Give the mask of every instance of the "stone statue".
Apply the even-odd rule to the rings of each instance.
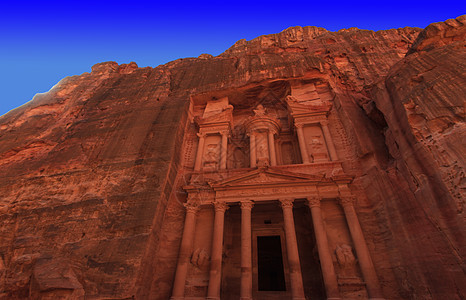
[[[335,251],[338,263],[339,263],[342,273],[342,275],[347,276],[354,276],[354,267],[356,264],[356,259],[353,254],[351,245],[343,244],[337,246]]]
[[[214,162],[218,162],[219,153],[218,152],[218,145],[216,144],[209,144],[208,146],[207,144],[207,149],[205,154],[204,161],[207,162],[211,163]]]
[[[191,257],[191,263],[195,266],[199,268],[203,266],[209,259],[209,257],[206,250],[202,248],[197,248],[193,253]]]

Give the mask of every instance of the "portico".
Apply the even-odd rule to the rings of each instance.
[[[299,253],[293,209],[297,203],[309,205],[312,222],[309,226],[313,228],[327,299],[340,299],[338,280],[324,222],[320,207],[321,201],[333,201],[337,203],[341,199],[348,224],[351,230],[351,238],[353,242],[364,246],[355,246],[359,259],[364,260],[363,273],[370,294],[380,291],[378,283],[373,280],[374,271],[361,231],[354,228],[358,226],[357,219],[347,206],[352,204],[348,201],[348,185],[353,178],[345,175],[335,176],[331,178],[304,174],[299,174],[263,167],[238,176],[234,176],[227,179],[212,183],[202,191],[202,196],[198,187],[190,186],[184,187],[193,203],[186,207],[201,207],[214,210],[214,217],[211,250],[211,259],[208,284],[207,299],[220,299],[221,293],[222,267],[224,236],[225,213],[231,206],[239,207],[240,212],[240,253],[241,275],[240,273],[240,299],[253,299],[255,294],[260,293],[257,282],[258,275],[257,264],[253,266],[253,244],[258,242],[252,240],[253,235],[257,238],[251,223],[251,219],[254,214],[255,207],[262,205],[281,207],[280,230],[272,231],[267,235],[261,236],[277,236],[280,232],[284,233],[284,257],[286,265],[287,292],[292,299],[305,299],[305,294],[300,260],[300,256],[312,254]],[[184,273],[177,273],[176,280],[180,280]],[[254,247],[257,254],[257,245]]]

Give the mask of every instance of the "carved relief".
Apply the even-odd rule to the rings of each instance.
[[[203,248],[197,248],[192,254],[191,259],[191,263],[195,266],[199,268],[200,268],[206,264],[207,261],[208,263],[209,257],[206,250]]]
[[[357,261],[353,253],[352,248],[352,247],[346,244],[342,244],[337,246],[335,252],[339,266],[340,266],[340,277],[347,278],[352,278],[356,277],[355,274],[355,268]]]
[[[306,142],[307,151],[311,161],[315,162],[328,161],[329,159],[327,148],[323,135],[322,131],[320,127],[316,125],[312,126],[306,126],[304,129],[304,134]]]
[[[216,134],[218,135],[210,135],[206,137],[205,142],[203,160],[203,169],[206,170],[215,170],[219,168],[220,159],[221,143],[221,139],[220,135]]]

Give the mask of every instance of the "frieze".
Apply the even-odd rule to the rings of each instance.
[[[306,125],[316,124],[320,124],[322,122],[327,121],[327,117],[324,115],[320,115],[318,116],[303,116],[295,117],[295,126]]]

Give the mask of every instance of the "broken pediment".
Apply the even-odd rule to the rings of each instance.
[[[198,116],[194,118],[197,124],[202,127],[222,124],[228,124],[232,127],[233,117],[233,106],[228,103],[228,96],[220,99],[213,99],[207,102],[206,106],[203,112],[202,117]]]
[[[331,110],[332,104],[328,102],[318,102],[314,104],[304,104],[299,102],[294,96],[288,95],[286,98],[288,109],[291,115],[295,116],[308,115],[326,115]]]

